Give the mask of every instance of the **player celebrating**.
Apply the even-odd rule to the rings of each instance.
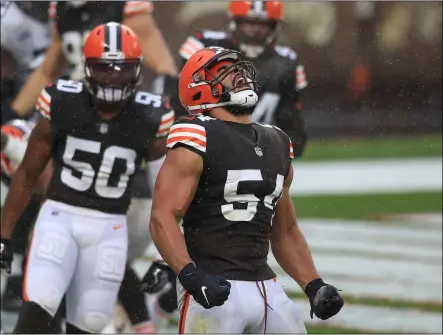
[[[252,121],[276,125],[287,133],[290,137],[294,146],[294,157],[301,156],[306,145],[307,135],[299,101],[300,92],[306,87],[307,83],[304,68],[300,63],[298,55],[288,46],[278,45],[277,41],[281,28],[281,23],[283,12],[283,3],[279,1],[229,1],[229,21],[228,32],[204,30],[193,36],[188,37],[179,50],[183,65],[193,53],[205,47],[216,46],[237,50],[243,53],[254,65],[258,71],[259,91],[259,100],[251,116]],[[181,112],[173,104],[177,115]]]
[[[250,122],[250,115],[257,100],[258,87],[254,67],[237,51],[211,47],[196,52],[183,67],[179,81],[179,94],[181,103],[194,116],[182,116],[171,128],[167,143],[169,150],[156,182],[150,225],[151,236],[164,259],[178,275],[181,312],[179,324],[181,334],[198,333],[297,333],[306,331],[302,318],[296,306],[286,295],[266,261],[270,242],[276,259],[285,271],[304,289],[310,300],[313,312],[321,319],[326,319],[338,313],[344,302],[334,287],[323,282],[316,271],[306,241],[297,224],[289,190],[293,177],[291,161],[293,150],[289,137],[279,128]],[[183,218],[184,237],[177,224]]]
[[[142,48],[132,29],[117,23],[109,23],[96,27],[89,35],[84,46],[86,76],[84,83],[59,80],[42,91],[37,106],[43,116],[32,132],[24,159],[14,175],[2,214],[1,247],[1,268],[8,267],[12,259],[10,244],[11,233],[15,223],[26,205],[37,179],[52,157],[54,167],[46,201],[41,208],[34,231],[28,258],[24,288],[24,301],[14,333],[46,333],[65,293],[67,300],[67,333],[96,333],[102,330],[111,316],[125,270],[127,243],[126,212],[130,202],[131,185],[134,173],[139,169],[142,158],[153,161],[164,155],[166,133],[161,121],[163,116],[174,112],[162,104],[161,97],[137,90],[141,77]]]

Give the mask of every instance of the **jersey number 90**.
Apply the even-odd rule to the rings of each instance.
[[[96,141],[86,140],[68,136],[65,151],[63,155],[63,161],[68,167],[62,167],[61,180],[66,186],[81,192],[88,191],[94,185],[95,191],[100,197],[117,199],[125,194],[128,184],[129,178],[135,171],[135,163],[137,155],[134,150],[118,146],[110,146],[103,152],[101,164],[97,172],[96,172],[91,164],[79,160],[74,157],[77,152],[85,152],[100,155],[101,143]],[[108,186],[110,177],[113,175],[114,166],[117,159],[126,161],[126,168],[124,172],[120,174],[119,179],[116,186]],[[77,172],[75,175],[73,169]]]

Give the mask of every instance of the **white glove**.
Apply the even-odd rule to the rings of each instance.
[[[25,140],[21,140],[9,135],[7,135],[8,140],[3,152],[8,159],[15,163],[20,164],[24,157],[26,151],[27,145],[28,142]]]

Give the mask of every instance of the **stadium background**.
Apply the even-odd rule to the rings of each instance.
[[[296,50],[305,67],[309,84],[302,95],[303,111],[311,138],[304,157],[295,161],[295,180],[292,190],[300,224],[307,237],[320,272],[324,278],[342,290],[346,305],[337,317],[325,322],[309,319],[309,305],[301,290],[276,267],[280,280],[290,295],[299,302],[311,333],[442,333],[442,47],[442,2],[285,2],[285,25],[280,40]],[[223,29],[227,23],[225,2],[155,2],[154,15],[174,54],[187,36],[200,28]],[[151,248],[138,266],[142,274],[154,252]],[[149,85],[151,76],[147,71],[145,86]],[[2,321],[12,321],[9,316],[2,314]]]

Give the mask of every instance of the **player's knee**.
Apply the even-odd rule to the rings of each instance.
[[[83,322],[86,329],[88,331],[92,333],[99,333],[104,329],[108,322],[111,316],[112,315],[107,315],[100,313],[89,311],[85,311],[83,315]]]

